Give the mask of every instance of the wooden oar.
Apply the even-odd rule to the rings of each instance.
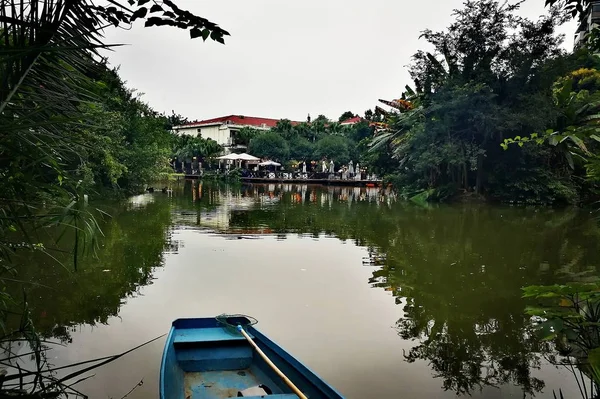
[[[300,399],[308,399],[295,385],[266,355],[246,332],[241,325],[237,325],[237,329],[246,339],[250,344],[268,365],[282,378],[289,388],[293,390],[295,394],[299,396]]]

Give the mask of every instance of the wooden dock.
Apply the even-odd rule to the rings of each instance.
[[[274,178],[262,177],[241,177],[240,180],[245,183],[257,183],[261,184],[278,183],[303,184],[313,184],[329,186],[366,187],[377,187],[382,185],[382,180],[350,180],[319,178],[282,178],[278,177]],[[197,179],[202,177],[196,174],[186,174],[185,179]]]

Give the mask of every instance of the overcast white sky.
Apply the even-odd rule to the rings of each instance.
[[[230,32],[225,45],[199,39],[190,40],[188,32],[168,27],[143,28],[141,24],[129,30],[113,29],[105,32],[109,43],[127,43],[108,56],[112,65],[120,65],[121,75],[130,86],[144,93],[143,99],[158,111],[169,113],[173,110],[191,119],[204,119],[232,114],[302,120],[310,113],[313,118],[322,113],[334,120],[347,109],[360,114],[375,106],[378,98],[391,99],[400,97],[405,85],[411,82],[405,67],[418,48],[427,48],[419,36],[423,29],[442,30],[452,22],[452,9],[461,8],[461,0],[176,0],[179,6],[211,20]],[[533,18],[545,13],[544,0],[528,0],[522,5],[521,14]],[[561,27],[566,35],[565,47],[572,47],[574,23]]]

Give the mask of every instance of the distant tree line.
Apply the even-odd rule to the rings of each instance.
[[[239,135],[247,142],[249,152],[256,156],[278,160],[283,162],[320,160],[325,158],[332,159],[337,163],[346,163],[351,160],[358,161],[361,155],[357,143],[373,135],[373,131],[368,121],[364,120],[354,124],[343,125],[339,122],[354,117],[352,113],[346,112],[335,122],[322,115],[311,121],[295,123],[287,119],[279,120],[275,127],[269,131],[263,131],[250,128],[243,128]]]

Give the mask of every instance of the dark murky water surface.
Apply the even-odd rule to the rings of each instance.
[[[41,331],[66,345],[50,351],[52,363],[59,365],[117,353],[167,332],[172,320],[179,317],[212,316],[224,312],[250,314],[258,319],[260,328],[349,398],[441,398],[470,394],[476,397],[498,398],[531,396],[552,397],[552,390],[560,388],[571,398],[580,395],[569,371],[551,366],[546,359],[548,349],[532,334],[520,288],[532,284],[549,284],[594,275],[600,258],[600,229],[590,213],[582,211],[464,205],[423,208],[399,201],[374,189],[286,185],[257,185],[232,188],[182,181],[172,197],[159,193],[136,196],[125,205],[103,207],[115,216],[104,223],[97,259],[87,255],[74,273],[68,257],[57,254],[62,266],[41,257],[32,259],[19,277],[35,284],[26,285],[30,310]],[[145,383],[127,398],[158,397],[158,373],[164,338],[94,372],[97,376],[80,384],[79,389],[94,398],[120,398],[141,380]]]

